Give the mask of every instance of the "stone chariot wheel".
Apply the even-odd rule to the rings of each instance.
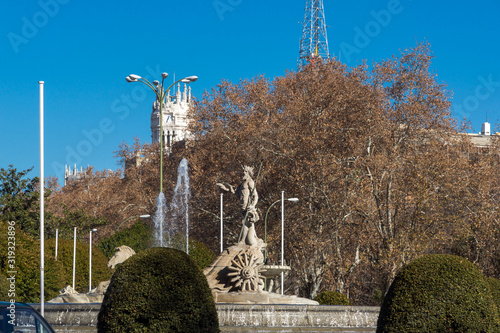
[[[243,252],[237,255],[231,262],[232,265],[227,268],[231,271],[228,274],[229,277],[232,277],[231,282],[233,284],[234,288],[243,291],[258,291],[263,278],[260,274],[261,266],[263,266],[263,262],[259,262],[259,258],[252,253]]]

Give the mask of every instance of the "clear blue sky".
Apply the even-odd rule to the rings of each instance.
[[[63,178],[64,164],[92,165],[99,169],[117,169],[113,153],[122,141],[132,142],[134,137],[150,143],[150,115],[153,96],[137,83],[128,84],[124,79],[130,72],[157,80],[164,71],[177,76],[197,75],[200,79],[191,85],[194,96],[198,98],[224,79],[235,82],[260,75],[272,78],[296,67],[303,21],[305,0],[228,0],[148,1],[42,0],[38,1],[3,1],[0,5],[0,67],[0,167],[6,168],[10,163],[20,170],[35,166],[32,177],[39,174],[39,80],[45,81],[45,175]],[[416,42],[426,40],[430,43],[435,56],[433,68],[454,93],[453,106],[457,118],[468,117],[477,133],[487,114],[492,125],[498,122],[500,99],[500,69],[498,63],[500,47],[500,2],[493,0],[478,1],[382,0],[338,1],[324,0],[330,52],[349,65],[355,65],[365,58],[369,64],[399,53],[400,49],[416,46]]]

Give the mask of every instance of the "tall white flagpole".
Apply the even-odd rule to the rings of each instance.
[[[44,316],[44,89],[44,81],[39,81],[40,100],[39,104],[40,116],[40,303],[41,315]]]

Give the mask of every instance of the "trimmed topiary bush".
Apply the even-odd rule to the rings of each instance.
[[[198,265],[184,252],[169,248],[151,248],[136,254],[120,265],[113,275],[98,316],[98,333],[143,332],[219,332],[218,319],[214,301],[206,279]]]
[[[351,303],[347,297],[343,294],[339,292],[335,291],[324,291],[320,293],[313,299],[316,301],[321,305],[342,305],[349,306],[352,304]]]
[[[393,282],[383,302],[378,321],[377,333],[386,332],[409,332],[499,332],[499,318],[488,284],[479,269],[465,258],[451,255],[429,255],[416,260],[403,268]]]

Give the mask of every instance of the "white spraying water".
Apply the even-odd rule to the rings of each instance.
[[[160,193],[156,200],[156,205],[157,209],[153,218],[153,220],[155,227],[155,242],[154,246],[159,247],[164,247],[163,235],[164,237],[163,227],[165,218],[166,210],[166,200],[164,194]]]
[[[171,222],[171,226],[177,236],[185,235],[185,239],[176,245],[178,249],[183,249],[185,246],[186,253],[189,253],[189,207],[190,189],[189,185],[188,162],[186,159],[182,159],[177,170],[178,174],[176,186],[174,190],[172,201],[169,208],[169,218]]]
[[[176,186],[173,195],[172,200],[167,210],[163,193],[160,194],[157,200],[157,210],[154,218],[155,226],[155,245],[175,248],[180,250],[184,250],[189,254],[189,203],[190,193],[188,169],[188,161],[184,158],[180,163],[177,170],[178,174]]]

